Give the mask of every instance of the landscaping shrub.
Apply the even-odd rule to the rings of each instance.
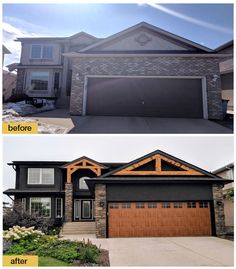
[[[18,226],[31,227],[33,226],[38,229],[44,232],[46,232],[51,228],[53,227],[53,221],[42,217],[37,214],[31,214],[28,212],[23,212],[21,206],[15,206],[12,208],[10,208],[4,212],[3,219],[3,229],[6,230],[14,226]]]
[[[40,244],[40,238],[45,234],[38,230],[34,230],[34,227],[29,227],[29,228],[17,226],[13,226],[15,227],[9,229],[9,230],[3,232],[3,238],[13,243],[14,244],[10,247],[8,249],[5,253],[5,254],[10,255],[20,255],[26,253],[24,252],[32,251],[38,248]]]
[[[82,260],[86,262],[95,262],[98,255],[99,255],[99,251],[98,248],[90,243],[80,242],[71,241],[67,240],[55,240],[40,246],[35,252],[36,255],[41,256],[49,256],[63,261],[68,263],[72,263],[75,260]]]
[[[21,239],[26,238],[29,240],[32,240],[37,239],[44,235],[44,233],[38,230],[35,230],[35,227],[31,227],[27,228],[23,226],[24,227],[16,226],[11,227],[13,228],[9,228],[9,230],[3,231],[3,238],[9,241],[17,241]]]
[[[61,228],[61,226],[57,226],[53,225],[55,226],[50,227],[45,233],[48,235],[59,235]]]

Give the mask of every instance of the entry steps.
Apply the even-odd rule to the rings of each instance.
[[[91,222],[93,221],[89,222],[88,221],[86,222],[66,222],[64,223],[60,233],[61,236],[66,235],[72,235],[89,234],[95,234],[96,230],[95,223],[95,221]]]

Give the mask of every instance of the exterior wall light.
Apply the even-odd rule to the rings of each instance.
[[[101,202],[99,203],[100,207],[104,208],[105,203],[103,202]]]

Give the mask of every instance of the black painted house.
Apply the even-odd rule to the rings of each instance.
[[[32,213],[37,212],[46,218],[50,218],[57,222],[63,222],[65,226],[73,222],[94,223],[97,237],[127,237],[150,236],[208,236],[212,235],[223,236],[225,232],[222,186],[232,181],[220,178],[215,175],[161,151],[158,150],[129,163],[100,163],[85,156],[70,162],[52,161],[15,161],[9,164],[16,170],[16,180],[15,189],[9,189],[3,192],[9,196],[13,196],[16,204],[21,204],[23,209]]]

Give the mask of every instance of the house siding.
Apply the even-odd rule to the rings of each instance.
[[[177,57],[159,56],[150,57],[138,56],[127,56],[125,57],[86,57],[74,58],[72,61],[72,68],[73,72],[72,77],[72,84],[70,110],[71,114],[76,115],[83,115],[83,103],[85,100],[84,92],[86,81],[86,76],[190,76],[188,77],[195,76],[205,77],[206,79],[208,114],[209,119],[222,119],[221,83],[218,78],[216,82],[212,80],[214,75],[220,76],[219,69],[219,62],[218,58],[210,57],[197,57],[191,56],[187,57],[175,56]]]
[[[44,190],[44,189],[48,191],[48,190],[57,191],[59,192],[63,190],[62,185],[63,187],[63,177],[62,172],[59,168],[52,165],[34,165],[30,166],[24,165],[22,165],[17,168],[18,170],[16,180],[16,188],[20,190],[32,190],[30,191]],[[53,168],[54,170],[54,184],[52,185],[47,185],[29,184],[27,183],[28,177],[28,168]]]
[[[152,184],[115,184],[107,185],[107,201],[115,201],[119,202],[128,201],[193,201],[206,200],[208,201],[213,199],[212,190],[211,184],[172,184],[174,183],[168,184]]]

